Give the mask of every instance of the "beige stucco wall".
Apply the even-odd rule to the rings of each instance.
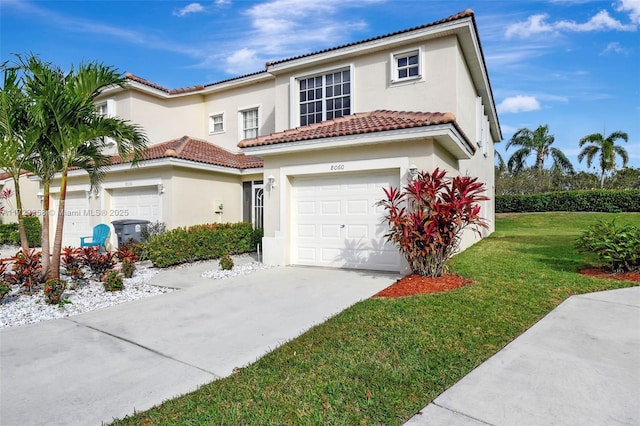
[[[25,174],[20,176],[19,182],[23,211],[30,211],[38,214],[41,209],[41,202],[39,197],[38,199],[39,184],[37,180],[31,179]],[[14,181],[10,178],[0,182],[0,191],[7,189],[11,190],[12,194],[7,200],[0,200],[0,205],[6,209],[0,218],[1,223],[17,223],[18,217],[16,195]]]
[[[274,89],[274,79],[236,87],[232,87],[227,90],[215,92],[205,96],[203,109],[204,113],[203,119],[207,140],[232,152],[238,152],[237,143],[244,138],[241,131],[241,111],[257,107],[259,111],[259,136],[266,135],[275,132],[275,100],[273,95]],[[209,133],[209,115],[224,113],[224,132]]]
[[[204,139],[208,134],[208,129],[203,118],[204,114],[203,97],[199,94],[177,97],[161,98],[144,93],[137,90],[125,90],[125,91],[107,93],[99,98],[97,102],[113,99],[115,103],[115,115],[141,126],[149,139],[151,145],[164,142],[187,135],[192,137]]]
[[[341,59],[319,65],[313,65],[277,75],[275,85],[276,114],[275,119],[275,130],[279,131],[298,126],[297,96],[291,96],[292,91],[296,94],[295,79],[305,76],[324,73],[334,69],[345,67],[352,67],[352,113],[367,112],[379,109],[436,112],[452,112],[457,115],[458,101],[452,93],[460,83],[459,79],[461,75],[455,68],[459,66],[457,41],[454,35],[438,39],[418,42],[414,41],[403,45],[351,57],[347,60]],[[422,78],[399,83],[391,83],[390,64],[393,53],[420,48],[422,53]],[[295,116],[291,123],[291,107]]]

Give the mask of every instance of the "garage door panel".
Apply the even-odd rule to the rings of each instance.
[[[399,172],[375,172],[294,178],[292,191],[294,199],[293,207],[292,263],[296,264],[324,266],[399,271],[400,257],[396,248],[385,242],[384,236],[388,229],[383,219],[384,210],[375,204],[384,197],[383,187],[398,186]],[[313,226],[317,230],[312,237],[309,229]],[[312,209],[308,205],[312,203],[316,207]]]
[[[90,206],[85,191],[81,192],[68,192],[65,198],[65,216],[63,230],[62,246],[79,247],[81,238],[82,237],[92,236],[92,228],[90,222],[91,216],[89,208]],[[54,208],[57,214],[59,202],[57,199],[54,203]]]
[[[118,188],[112,190],[111,197],[111,209],[114,210],[126,211],[126,215],[117,219],[133,219],[148,220],[152,222],[161,221],[160,198],[156,186],[150,186],[148,187]]]

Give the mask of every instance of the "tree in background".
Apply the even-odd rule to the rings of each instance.
[[[603,188],[606,174],[615,171],[616,167],[616,156],[620,156],[623,162],[622,166],[625,167],[628,161],[628,155],[625,149],[619,145],[614,144],[618,139],[628,142],[628,137],[627,133],[620,131],[615,131],[605,138],[603,134],[597,133],[591,134],[584,137],[579,141],[579,145],[582,149],[578,156],[579,163],[586,157],[587,166],[590,167],[595,157],[599,155],[599,167],[601,172],[600,179],[600,187]]]
[[[534,167],[539,171],[543,170],[544,162],[547,157],[551,155],[553,162],[553,168],[566,172],[572,172],[573,168],[572,164],[561,150],[551,146],[555,142],[555,137],[549,133],[549,127],[545,124],[532,131],[527,128],[518,129],[506,145],[506,150],[512,146],[519,147],[511,156],[508,161],[508,168],[510,172],[517,174],[525,169],[525,161],[531,154],[535,154],[536,159]]]

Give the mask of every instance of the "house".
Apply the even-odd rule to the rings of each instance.
[[[145,160],[134,168],[115,157],[114,165],[99,190],[91,191],[85,172],[70,172],[64,243],[73,245],[95,225],[128,218],[164,221],[169,228],[207,222],[249,221],[264,229],[263,250],[266,263],[406,271],[406,265],[394,247],[384,243],[385,224],[375,203],[383,197],[382,187],[404,185],[416,170],[446,169],[449,173],[476,176],[486,185],[489,197],[494,197],[493,144],[501,140],[501,131],[473,12],[468,10],[433,23],[313,53],[267,63],[263,71],[211,84],[170,90],[128,73],[128,87],[109,88],[100,95],[98,107],[103,114],[120,116],[144,127],[152,145]],[[483,203],[481,214],[490,221],[486,235],[493,231],[494,205],[492,200]],[[478,240],[471,231],[463,236],[463,249]],[[59,188],[53,185],[54,209]]]
[[[40,214],[42,207],[40,201],[42,197],[40,190],[39,183],[33,178],[32,173],[24,172],[20,175],[19,184],[21,193],[22,207],[25,214]],[[0,213],[0,223],[18,223],[18,211],[17,209],[15,185],[11,175],[0,170],[0,191],[9,190],[11,195],[8,199],[0,199],[0,207],[5,207],[1,215]]]

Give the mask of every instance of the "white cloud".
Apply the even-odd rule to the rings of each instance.
[[[509,25],[505,32],[506,38],[527,38],[533,35],[547,33],[555,34],[562,31],[575,32],[608,31],[606,30],[621,31],[635,31],[637,27],[635,24],[623,24],[618,20],[610,16],[606,10],[602,10],[592,17],[587,21],[583,23],[567,20],[562,20],[554,22],[547,22],[549,16],[546,14],[540,14],[532,15],[525,21]],[[638,10],[633,9],[631,16],[640,19],[640,17],[634,15],[634,13],[640,14],[640,1],[634,0],[633,6],[626,6],[627,8],[637,7]],[[625,0],[630,2],[632,0]]]
[[[569,31],[579,32],[602,31],[610,30],[623,31],[632,31],[636,29],[636,25],[630,24],[626,25],[611,17],[607,11],[603,10],[592,17],[589,21],[580,24],[573,21],[559,21],[553,25],[558,29],[565,29]]]
[[[600,54],[601,56],[610,53],[627,55],[627,54],[631,53],[631,49],[621,46],[619,42],[612,42],[607,45],[607,46]]]
[[[231,0],[216,0],[215,3],[216,6],[220,6],[229,5],[231,4]]]
[[[539,103],[537,99],[532,96],[527,96],[520,95],[516,96],[510,97],[504,99],[497,107],[499,113],[515,113],[522,112],[533,111],[537,110],[541,108]]]
[[[553,26],[544,22],[549,16],[545,14],[538,14],[530,16],[525,22],[519,22],[508,26],[505,35],[508,38],[515,37],[526,38],[534,34],[549,32],[553,32],[554,30]]]
[[[620,0],[616,6],[616,10],[620,12],[628,12],[631,21],[636,24],[640,24],[640,1],[636,0]]]
[[[225,59],[225,72],[238,75],[243,75],[260,69],[264,65],[258,57],[257,52],[254,50],[243,48],[235,52]]]
[[[191,3],[181,9],[178,10],[173,13],[176,16],[182,17],[193,13],[199,13],[205,11],[205,8],[199,3]]]

